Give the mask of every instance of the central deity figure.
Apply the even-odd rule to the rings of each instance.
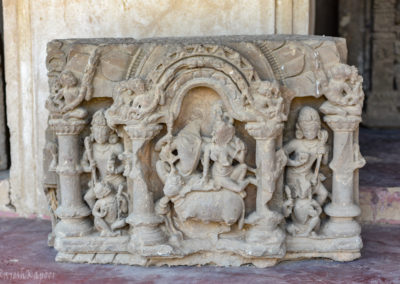
[[[233,125],[233,119],[223,112],[221,104],[217,104],[214,110],[216,121],[214,125],[211,142],[206,145],[204,150],[203,171],[203,180],[208,182],[208,175],[210,160],[214,162],[211,172],[212,174],[212,179],[216,188],[225,188],[239,193],[243,191],[251,181],[254,185],[256,183],[255,179],[249,178],[244,179],[248,170],[255,172],[254,170],[248,167],[244,162],[246,151],[246,146],[235,134],[235,129]],[[233,167],[233,159],[240,163]]]
[[[248,177],[247,173],[256,171],[245,164],[246,147],[244,143],[236,136],[232,118],[224,111],[222,103],[218,102],[213,108],[212,113],[214,120],[212,137],[201,136],[202,111],[194,111],[189,123],[174,137],[171,133],[172,126],[169,126],[168,134],[159,140],[156,146],[156,151],[160,151],[160,159],[156,165],[157,171],[164,184],[164,196],[158,204],[159,211],[166,215],[170,212],[170,201],[174,205],[173,207],[179,220],[183,222],[190,219],[206,223],[213,222],[224,224],[229,227],[237,222],[240,229],[243,225],[244,213],[245,209],[243,199],[246,195],[245,189],[250,183],[257,184],[254,177]],[[168,220],[166,224],[172,224],[172,220]],[[171,225],[170,230],[174,231]]]

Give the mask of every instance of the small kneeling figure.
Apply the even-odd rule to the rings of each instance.
[[[285,201],[283,205],[284,212],[285,218],[291,215],[292,221],[286,228],[288,232],[293,236],[315,236],[320,226],[320,214],[322,213],[322,209],[318,202],[310,197],[297,198],[293,201],[292,197],[290,196],[291,192],[287,186],[286,189],[286,193],[288,196],[288,200]]]
[[[97,199],[94,205],[92,212],[94,218],[94,222],[96,229],[100,232],[100,236],[116,236],[121,235],[121,230],[126,224],[125,219],[122,215],[128,214],[128,204],[126,196],[122,193],[123,185],[120,185],[118,189],[118,193],[113,192],[112,188],[108,182],[100,182],[95,185],[94,191]]]

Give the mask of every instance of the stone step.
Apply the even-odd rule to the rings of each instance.
[[[369,187],[365,186],[360,188],[360,205],[362,212],[360,219],[362,223],[371,224],[400,224],[400,187],[375,187],[371,186]]]
[[[361,152],[368,163],[360,171],[360,205],[362,212],[360,219],[363,223],[382,224],[400,224],[400,129],[394,129],[390,130],[386,129],[376,129],[360,128],[360,135],[359,139]]]

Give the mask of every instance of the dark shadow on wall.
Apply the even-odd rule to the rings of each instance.
[[[338,22],[339,0],[316,0],[315,5],[315,34],[318,35],[334,36],[338,36]],[[350,1],[359,1],[357,0],[347,0]]]
[[[10,136],[9,134],[9,130],[7,126],[6,108],[5,87],[5,78],[4,65],[5,67],[4,58],[4,47],[3,24],[3,17],[2,0],[0,0],[0,170],[5,170],[9,168],[10,164],[10,145],[9,140]]]

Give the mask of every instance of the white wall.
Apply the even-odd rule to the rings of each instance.
[[[19,214],[47,214],[47,204],[41,187],[42,175],[42,151],[44,144],[44,134],[48,114],[44,106],[45,100],[48,94],[47,73],[45,62],[47,41],[58,38],[129,37],[139,38],[162,36],[186,36],[287,33],[307,34],[312,30],[313,14],[311,4],[312,0],[100,0],[3,0],[4,18],[5,65],[6,85],[7,115],[11,138],[11,160],[10,181],[11,201]],[[0,186],[0,202],[7,199],[8,191]],[[0,204],[0,210],[6,210],[5,204]]]

